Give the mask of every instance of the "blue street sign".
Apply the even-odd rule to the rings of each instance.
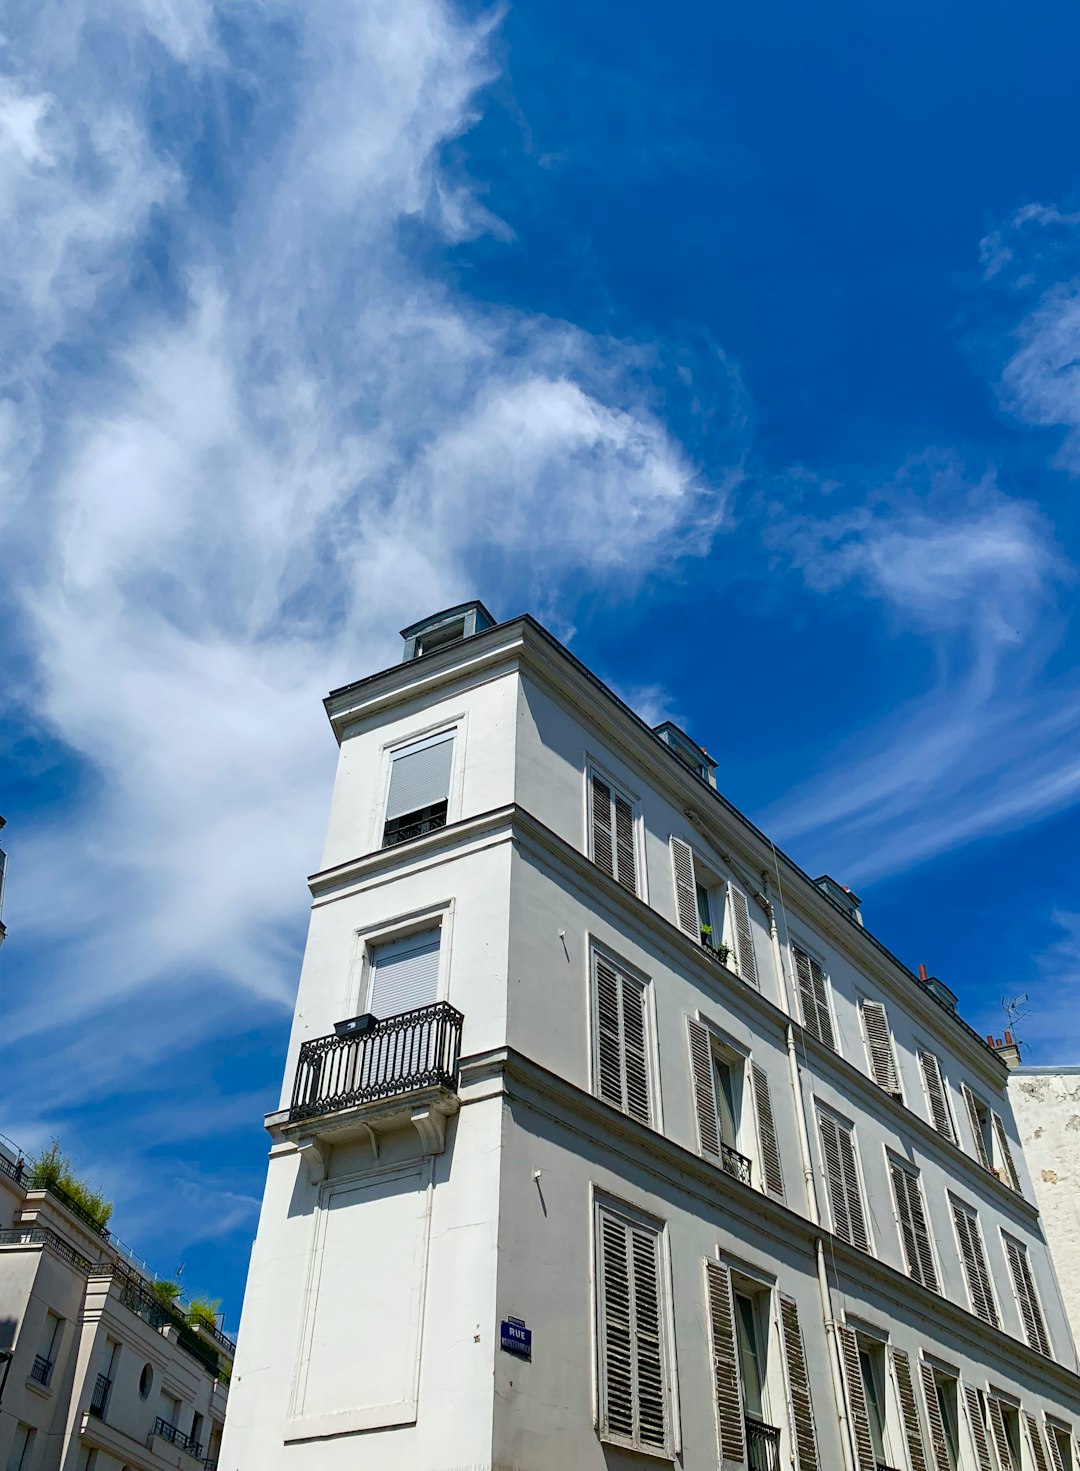
[[[531,1359],[532,1331],[519,1319],[511,1318],[500,1323],[500,1342],[502,1350],[525,1359]]]

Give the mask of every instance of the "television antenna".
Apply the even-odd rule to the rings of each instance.
[[[1028,992],[1018,996],[1013,998],[1001,997],[1001,1006],[1009,1023],[1010,1030],[1015,1031],[1018,1022],[1030,1014],[1027,1005],[1029,999]]]

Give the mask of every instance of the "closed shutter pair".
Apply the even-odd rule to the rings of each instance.
[[[827,984],[822,967],[814,958],[794,944],[792,948],[803,1024],[817,1039],[832,1050],[836,1050],[834,1033],[829,1005]]]
[[[867,1041],[872,1076],[876,1084],[884,1091],[897,1100],[902,1100],[899,1076],[885,1007],[880,1003],[863,998],[860,1008]]]
[[[936,1292],[938,1285],[930,1235],[925,1215],[918,1176],[898,1162],[890,1158],[889,1165],[904,1254],[910,1276],[924,1286]]]
[[[680,928],[695,939],[700,939],[701,927],[697,903],[697,876],[692,848],[684,841],[672,835],[670,842],[675,888],[677,921]],[[742,979],[755,986],[759,983],[748,902],[745,893],[729,882],[725,887],[727,900],[731,908],[735,967]]]
[[[670,1412],[663,1323],[659,1231],[601,1206],[598,1212],[598,1318],[601,1430],[645,1448],[667,1450],[669,1443]]]
[[[642,1122],[652,1123],[645,995],[645,987],[641,982],[597,953],[594,957],[594,999],[595,1071],[596,1091],[602,1099]]]
[[[1003,1235],[1007,1260],[1026,1338],[1029,1346],[1046,1356],[1050,1357],[1050,1346],[1043,1316],[1036,1292],[1025,1246],[1008,1235]]]
[[[707,1259],[705,1265],[707,1298],[721,1467],[746,1467],[748,1454],[734,1313],[734,1298],[729,1270],[725,1264]],[[781,1334],[797,1471],[820,1471],[806,1358],[796,1303],[791,1297],[779,1296]]]
[[[837,1329],[849,1415],[849,1424],[858,1471],[876,1471],[877,1463],[875,1456],[865,1395],[857,1336],[853,1329],[842,1324]],[[912,1471],[928,1471],[924,1445],[908,1354],[897,1348],[891,1348],[889,1356],[897,1388],[906,1442]]]
[[[853,1129],[832,1115],[823,1111],[819,1115],[819,1128],[825,1167],[826,1183],[834,1231],[842,1239],[868,1253],[870,1246],[863,1208],[855,1151]]]
[[[706,1027],[692,1018],[687,1018],[690,1057],[699,1147],[702,1154],[715,1162],[721,1162],[721,1144],[716,1093],[716,1077],[710,1033]],[[763,1185],[767,1193],[779,1200],[785,1199],[778,1141],[767,1076],[757,1062],[751,1062],[750,1071],[754,1100]]]
[[[962,1262],[967,1283],[973,1311],[981,1318],[996,1328],[1000,1325],[981,1236],[976,1215],[950,1196],[952,1213]]]
[[[637,894],[638,890],[633,808],[631,802],[600,776],[593,774],[591,778],[590,816],[592,840],[592,857],[597,866],[631,892]]]

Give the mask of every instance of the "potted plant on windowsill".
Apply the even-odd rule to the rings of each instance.
[[[713,933],[711,925],[701,924],[701,945],[723,965],[728,966],[731,948],[722,942],[713,943]]]

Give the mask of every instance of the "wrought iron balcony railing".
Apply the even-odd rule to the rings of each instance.
[[[446,826],[448,806],[446,799],[432,805],[387,821],[384,828],[383,847],[395,846],[440,829]]]
[[[160,1417],[155,1420],[153,1434],[167,1441],[196,1459],[202,1459],[202,1444],[182,1432],[174,1425]]]
[[[103,1374],[97,1374],[94,1391],[88,1409],[90,1415],[100,1420],[105,1420],[109,1396],[112,1385],[112,1379]]]
[[[749,1471],[780,1471],[780,1429],[755,1420],[747,1418],[745,1422],[748,1455],[747,1460]]]
[[[92,1263],[73,1248],[56,1233],[47,1228],[33,1226],[17,1228],[0,1231],[0,1246],[43,1246],[84,1274],[90,1271]]]
[[[298,1121],[377,1101],[385,1100],[429,1087],[456,1088],[463,1015],[447,1002],[440,1002],[380,1020],[372,1018],[365,1029],[313,1039],[302,1043],[289,1115],[291,1121]]]
[[[49,1385],[55,1361],[49,1359],[42,1355],[37,1355],[31,1368],[30,1377],[44,1387]]]
[[[725,1143],[721,1142],[721,1163],[724,1171],[748,1186],[751,1182],[752,1163],[750,1159],[742,1155]]]

